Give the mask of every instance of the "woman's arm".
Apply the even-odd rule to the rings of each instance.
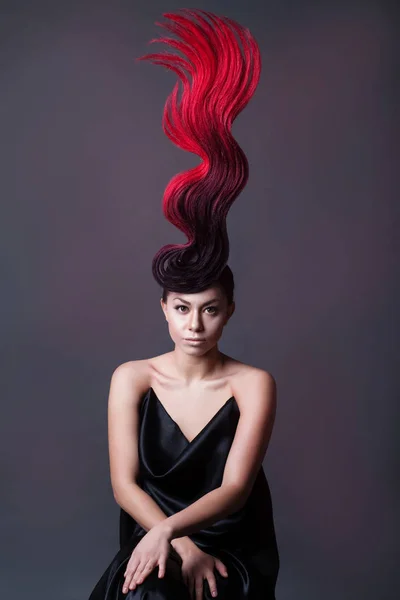
[[[132,361],[123,364],[116,368],[112,375],[108,403],[108,429],[111,484],[116,502],[122,508],[146,531],[166,520],[167,517],[154,500],[138,485],[137,480],[139,472],[138,442],[139,406],[143,390],[146,386],[146,373],[140,361]],[[181,557],[196,545],[188,536],[175,536],[176,539],[169,541]]]
[[[148,531],[156,525],[160,524],[168,518],[154,500],[136,483],[129,483],[124,486],[120,486],[117,497],[116,493],[114,496],[118,505],[134,518],[137,523],[145,530]],[[176,552],[182,557],[191,550],[194,546],[197,548],[196,544],[187,536],[173,538],[170,542]]]
[[[206,494],[191,505],[169,517],[160,525],[167,533],[168,539],[188,535],[208,526],[240,509],[245,503],[250,493],[266,452],[274,424],[276,412],[276,383],[272,375],[265,371],[258,369],[252,376],[246,388],[246,399],[240,408],[241,413],[235,436],[226,463],[222,482],[220,487]]]

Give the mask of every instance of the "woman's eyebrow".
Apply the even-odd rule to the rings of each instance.
[[[201,306],[205,306],[214,302],[218,302],[219,300],[219,298],[213,298],[213,299],[206,302]],[[185,300],[178,297],[177,297],[173,299],[176,300],[178,300],[186,304],[190,305],[191,303]]]

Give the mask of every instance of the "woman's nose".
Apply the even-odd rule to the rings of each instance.
[[[199,315],[194,314],[191,318],[190,323],[190,329],[202,329],[202,324],[201,319]]]

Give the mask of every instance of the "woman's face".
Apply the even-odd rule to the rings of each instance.
[[[220,338],[225,325],[234,311],[234,303],[228,308],[226,297],[221,288],[217,285],[198,293],[185,294],[177,292],[169,292],[166,304],[161,300],[161,305],[168,323],[170,336],[176,345],[186,352],[192,354],[203,354],[215,345]],[[187,338],[195,338],[202,341],[194,343]]]

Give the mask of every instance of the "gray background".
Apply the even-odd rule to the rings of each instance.
[[[198,7],[232,17],[251,29],[260,45],[264,67],[254,99],[233,124],[233,132],[250,161],[250,181],[229,212],[230,262],[236,278],[236,312],[221,340],[221,350],[245,362],[271,371],[278,383],[277,421],[264,465],[271,488],[281,561],[277,600],[389,600],[399,596],[395,558],[395,507],[398,502],[398,399],[395,375],[398,287],[395,277],[395,233],[398,229],[395,114],[398,105],[394,16],[381,2],[221,1],[194,3]],[[109,481],[106,416],[111,373],[120,362],[153,356],[173,349],[159,305],[159,289],[151,275],[151,259],[163,244],[187,241],[161,214],[162,194],[172,175],[198,164],[198,158],[175,147],[161,131],[162,108],[176,80],[174,73],[134,58],[165,46],[146,43],[163,32],[153,23],[184,4],[174,1],[1,2],[1,300],[2,416],[1,445],[1,591],[6,599],[85,600],[118,549],[118,512]]]

